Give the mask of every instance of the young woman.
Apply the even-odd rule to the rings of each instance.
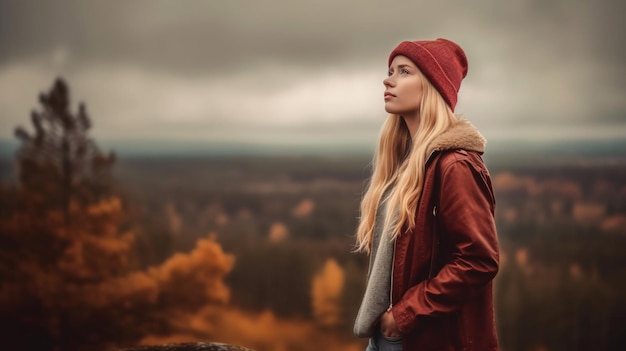
[[[390,114],[382,129],[373,165],[373,173],[361,203],[361,215],[357,235],[358,250],[370,253],[370,261],[366,290],[355,322],[354,331],[357,336],[370,338],[367,350],[443,350],[486,351],[498,349],[492,294],[492,280],[498,271],[499,253],[494,217],[495,202],[490,177],[481,157],[485,147],[485,140],[473,125],[453,114],[461,82],[467,72],[467,59],[462,49],[451,40],[439,39],[432,41],[401,42],[390,54],[388,76],[384,81],[385,110]]]

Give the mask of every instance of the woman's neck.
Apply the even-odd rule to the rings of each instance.
[[[419,111],[414,115],[409,115],[407,116],[403,115],[402,117],[409,131],[411,137],[412,139],[415,135],[417,131],[419,124],[420,119],[419,112]]]

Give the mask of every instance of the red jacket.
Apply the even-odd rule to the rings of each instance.
[[[448,350],[481,351],[498,350],[498,345],[493,305],[492,281],[498,270],[499,252],[494,217],[495,202],[490,177],[479,152],[454,148],[449,150],[435,152],[427,162],[424,187],[416,214],[416,228],[397,237],[393,264],[392,289],[392,313],[403,335],[403,351],[431,351]]]

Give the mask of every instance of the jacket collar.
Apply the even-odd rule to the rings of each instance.
[[[446,150],[460,149],[477,152],[481,154],[485,151],[486,140],[480,133],[468,120],[461,119],[437,137],[431,144],[428,149],[427,155],[431,156],[434,152]]]

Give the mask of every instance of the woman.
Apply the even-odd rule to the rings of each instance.
[[[367,350],[466,350],[489,351],[498,348],[493,306],[492,281],[498,270],[498,244],[494,219],[495,202],[489,174],[481,158],[485,148],[485,140],[469,122],[453,115],[460,85],[467,72],[467,59],[462,49],[451,40],[439,39],[432,41],[401,42],[390,54],[388,76],[384,81],[385,110],[390,114],[382,129],[377,151],[373,163],[373,173],[361,203],[361,215],[357,235],[357,249],[371,254],[366,290],[355,322],[354,331],[357,336],[370,338]]]

